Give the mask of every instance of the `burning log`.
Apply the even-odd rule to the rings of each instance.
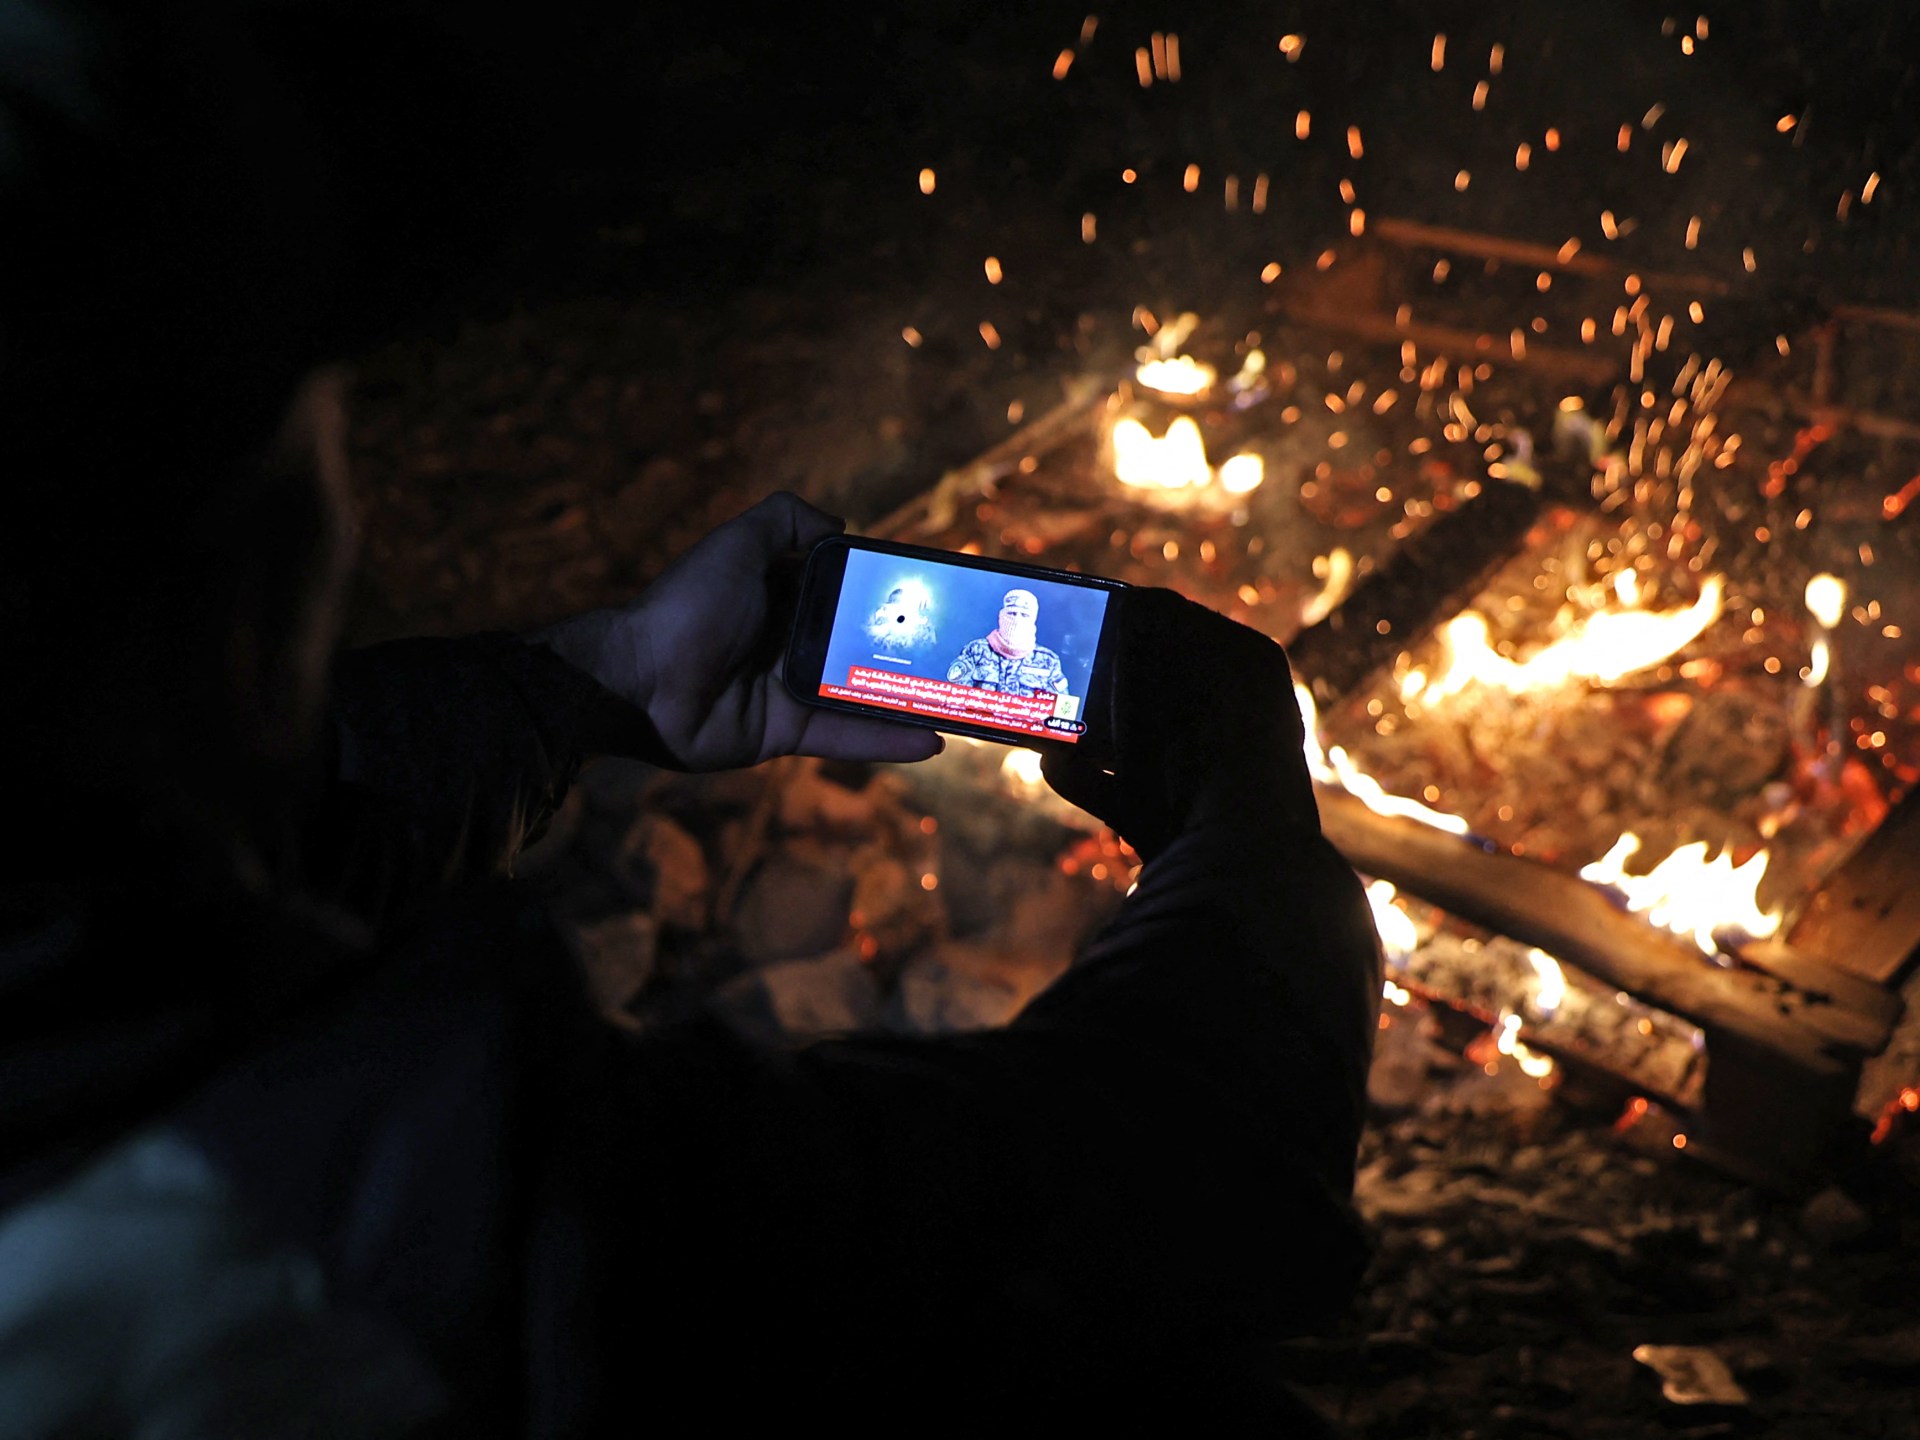
[[[1458,837],[1411,820],[1378,815],[1350,795],[1322,789],[1320,803],[1325,832],[1352,864],[1466,919],[1546,951],[1645,1002],[1694,1022],[1710,1033],[1776,1057],[1782,1066],[1830,1081],[1850,1074],[1861,1056],[1884,1045],[1888,1032],[1884,1010],[1869,1012],[1836,992],[1804,992],[1780,978],[1710,966],[1693,950],[1617,908],[1594,886],[1534,861],[1484,850]]]
[[[1526,541],[1546,506],[1542,491],[1512,481],[1486,480],[1469,500],[1405,541],[1379,568],[1361,582],[1338,609],[1296,636],[1286,647],[1297,676],[1322,703],[1332,703],[1358,689],[1368,678],[1462,610]]]

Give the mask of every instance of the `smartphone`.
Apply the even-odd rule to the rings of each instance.
[[[790,692],[808,704],[920,723],[936,730],[1022,746],[1075,745],[1103,759],[1112,755],[1109,701],[1122,581],[878,540],[840,536],[821,541],[808,555],[783,674]]]

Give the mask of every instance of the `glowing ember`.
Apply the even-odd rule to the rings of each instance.
[[[1678,935],[1692,939],[1704,955],[1713,956],[1720,948],[1717,935],[1760,938],[1775,934],[1781,923],[1780,911],[1761,911],[1757,896],[1769,862],[1765,849],[1736,867],[1728,850],[1708,861],[1706,841],[1681,846],[1646,875],[1629,875],[1625,863],[1641,849],[1641,839],[1631,831],[1624,833],[1604,857],[1580,869],[1582,878],[1620,891],[1629,910]]]
[[[1155,438],[1139,420],[1125,416],[1114,424],[1112,436],[1116,477],[1127,486],[1173,489],[1208,485],[1211,475],[1199,426],[1190,416],[1176,416],[1163,436]]]
[[[1567,634],[1522,663],[1508,658],[1493,648],[1488,620],[1474,611],[1463,613],[1440,630],[1447,660],[1441,674],[1429,677],[1415,670],[1403,682],[1401,693],[1435,703],[1476,684],[1515,693],[1552,688],[1577,680],[1610,683],[1662,662],[1701,634],[1721,614],[1724,589],[1722,578],[1712,575],[1702,585],[1699,600],[1685,610],[1655,612],[1636,609],[1603,610],[1575,623]]]
[[[1167,358],[1153,359],[1136,366],[1135,378],[1140,384],[1163,395],[1186,397],[1197,396],[1210,389],[1218,377],[1215,368],[1183,355]]]

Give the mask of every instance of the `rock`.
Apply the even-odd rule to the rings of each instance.
[[[1682,1406],[1744,1407],[1750,1403],[1750,1397],[1734,1378],[1727,1364],[1713,1351],[1703,1347],[1643,1345],[1634,1348],[1633,1358],[1655,1372],[1662,1382],[1662,1394],[1671,1403]]]
[[[654,973],[657,955],[657,929],[651,916],[637,910],[575,927],[575,941],[592,996],[603,1011],[622,1012],[640,993]]]
[[[929,889],[920,873],[880,845],[863,846],[849,861],[854,877],[854,890],[849,918],[875,956],[905,956],[946,931],[945,907],[934,889]]]
[[[839,944],[845,937],[854,890],[852,878],[843,872],[819,866],[787,854],[777,854],[759,866],[748,882],[734,915],[735,940],[743,958],[756,965],[819,954]]]
[[[876,797],[867,790],[855,790],[822,776],[817,761],[809,761],[788,776],[779,796],[779,817],[781,825],[788,830],[817,830],[842,834],[862,834],[873,824],[876,816]]]
[[[913,956],[901,971],[890,1017],[894,1028],[914,1034],[946,1034],[994,1028],[1008,1023],[1030,997],[1013,974],[1006,973],[1001,957],[990,947],[949,940]]]
[[[716,994],[715,1006],[737,1029],[766,1043],[794,1043],[831,1035],[878,1028],[882,1020],[882,1000],[874,973],[850,951],[837,951],[818,958],[771,963],[731,981]]]
[[[1808,1236],[1824,1247],[1833,1248],[1861,1239],[1871,1230],[1871,1218],[1863,1208],[1837,1187],[1828,1187],[1811,1198],[1801,1212],[1800,1224]]]
[[[708,920],[710,873],[700,844],[674,821],[660,813],[641,814],[626,835],[615,863],[616,869],[638,889],[648,894],[651,916],[662,926],[691,930],[703,930]]]

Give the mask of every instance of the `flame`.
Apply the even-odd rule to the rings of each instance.
[[[1533,1007],[1544,1016],[1552,1016],[1565,999],[1567,988],[1564,973],[1556,958],[1537,948],[1530,948],[1527,957],[1539,980],[1540,984],[1532,999]]]
[[[1804,673],[1804,684],[1811,689],[1820,686],[1825,680],[1829,672],[1831,659],[1830,646],[1826,637],[1816,638],[1811,647],[1810,663]]]
[[[1403,961],[1419,946],[1419,935],[1414,921],[1395,901],[1396,889],[1389,881],[1375,880],[1366,886],[1366,895],[1383,949],[1388,959],[1396,964]]]
[[[1640,850],[1642,842],[1633,831],[1624,833],[1604,857],[1580,869],[1582,878],[1620,890],[1629,910],[1682,937],[1691,938],[1704,955],[1713,956],[1720,948],[1716,935],[1733,933],[1757,939],[1775,934],[1781,923],[1781,911],[1761,911],[1757,895],[1770,858],[1764,849],[1737,867],[1726,849],[1709,861],[1704,840],[1681,846],[1646,875],[1627,874],[1626,861]]]
[[[1324,588],[1303,607],[1301,621],[1303,627],[1314,625],[1327,617],[1345,598],[1350,588],[1354,573],[1354,564],[1352,554],[1343,547],[1336,547],[1325,557],[1316,557],[1314,564],[1315,574],[1324,580]]]
[[[1138,364],[1134,377],[1142,385],[1163,395],[1189,397],[1200,395],[1212,387],[1217,379],[1217,369],[1184,355],[1167,358],[1157,358]]]
[[[1258,454],[1243,453],[1229,457],[1218,469],[1218,480],[1223,490],[1232,495],[1244,495],[1258,488],[1264,482],[1264,462]]]
[[[1543,1080],[1552,1074],[1555,1068],[1555,1063],[1551,1057],[1533,1051],[1523,1044],[1515,1042],[1513,1057],[1524,1074],[1536,1080]]]
[[[1112,434],[1116,477],[1127,486],[1173,489],[1207,485],[1212,477],[1199,427],[1190,416],[1179,416],[1172,421],[1163,437],[1155,438],[1140,421],[1126,416],[1115,423]]]
[[[1043,787],[1042,755],[1029,749],[1015,748],[1009,750],[1002,763],[1002,772],[1014,785],[1016,789],[1031,791]]]
[[[1461,817],[1434,810],[1420,802],[1389,794],[1379,782],[1359,769],[1341,746],[1323,749],[1318,733],[1317,708],[1306,686],[1296,684],[1295,691],[1304,725],[1304,751],[1310,774],[1316,781],[1343,789],[1378,814],[1409,818],[1458,835],[1467,835],[1469,827]]]
[[[1704,580],[1698,600],[1685,610],[1653,612],[1634,608],[1599,611],[1576,623],[1570,632],[1523,662],[1512,661],[1492,648],[1488,621],[1476,611],[1465,612],[1441,628],[1447,663],[1438,676],[1402,680],[1402,695],[1418,694],[1435,703],[1476,684],[1515,693],[1556,687],[1577,679],[1609,683],[1664,661],[1694,639],[1718,618],[1723,608],[1724,582],[1718,575]]]
[[[1831,574],[1820,574],[1811,578],[1805,588],[1805,602],[1809,611],[1823,628],[1831,629],[1838,625],[1844,612],[1847,590],[1845,583]]]

